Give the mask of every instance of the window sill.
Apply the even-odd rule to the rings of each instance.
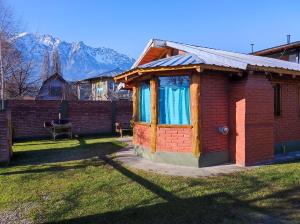
[[[157,127],[160,128],[193,128],[193,126],[191,125],[184,125],[168,124],[157,124]],[[151,123],[144,122],[140,122],[140,121],[138,122],[134,122],[135,125],[139,125],[151,127]]]
[[[183,125],[169,124],[158,124],[157,127],[162,128],[191,128],[194,126],[190,125]]]

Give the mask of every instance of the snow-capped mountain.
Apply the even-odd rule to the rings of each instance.
[[[40,72],[45,50],[49,51],[50,59],[54,49],[57,48],[60,56],[62,69],[64,78],[68,80],[79,80],[110,70],[117,68],[124,70],[129,69],[134,62],[134,59],[109,48],[103,47],[94,48],[85,44],[81,41],[79,42],[69,43],[61,40],[50,35],[43,35],[28,33],[23,33],[16,36],[17,41],[16,42],[18,48],[22,49],[25,58],[31,59],[35,65],[35,72],[37,76]]]

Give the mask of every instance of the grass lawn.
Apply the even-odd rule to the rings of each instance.
[[[123,147],[124,143],[119,142],[113,138],[87,138],[85,139],[62,140],[55,142],[47,140],[22,142],[15,144],[14,149],[15,154],[13,161],[9,167],[0,169],[0,223],[103,223],[228,223],[299,223],[300,217],[300,161],[288,164],[272,165],[239,173],[208,178],[188,178],[159,175],[135,170],[120,164],[112,158],[115,151]]]

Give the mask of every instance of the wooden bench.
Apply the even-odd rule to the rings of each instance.
[[[115,130],[118,134],[119,132],[122,139],[123,137],[123,131],[132,131],[132,128],[130,123],[115,123]]]

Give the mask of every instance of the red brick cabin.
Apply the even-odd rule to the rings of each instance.
[[[134,130],[133,143],[137,154],[158,162],[201,167],[231,162],[243,166],[256,164],[274,159],[275,153],[283,153],[293,150],[300,149],[300,65],[295,63],[257,56],[236,53],[161,40],[151,40],[142,54],[131,69],[115,77],[115,81],[122,82],[133,91],[133,112]]]

